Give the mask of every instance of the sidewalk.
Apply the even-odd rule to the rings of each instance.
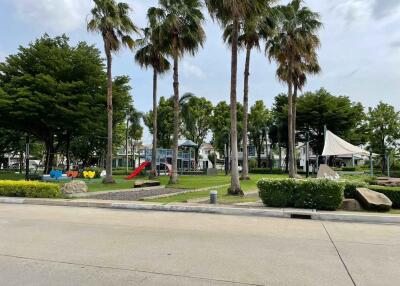
[[[253,216],[283,218],[288,218],[307,219],[327,221],[359,222],[376,223],[391,223],[400,224],[400,215],[393,215],[374,213],[362,213],[335,211],[335,212],[300,209],[274,208],[269,208],[257,205],[240,205],[235,206],[217,205],[190,203],[172,203],[166,204],[136,201],[97,200],[95,199],[43,199],[21,198],[14,198],[0,197],[0,203],[7,204],[47,205],[54,206],[83,207],[135,210],[167,211],[178,212],[204,213],[228,215]]]

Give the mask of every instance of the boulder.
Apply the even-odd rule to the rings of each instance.
[[[392,201],[386,196],[383,194],[370,190],[366,188],[357,188],[356,191],[355,195],[356,199],[360,202],[363,207],[368,210],[387,211],[391,209],[392,205]]]
[[[64,194],[69,194],[84,193],[88,191],[88,188],[85,182],[83,181],[77,180],[73,180],[73,181],[66,183],[62,186],[61,190],[63,193]]]
[[[343,210],[350,211],[358,211],[362,210],[362,208],[360,204],[357,200],[353,199],[344,199],[343,201],[342,208]]]
[[[400,178],[389,178],[381,177],[377,179],[377,184],[383,186],[395,187],[399,187],[400,185]]]
[[[325,164],[321,164],[318,171],[317,178],[323,179],[336,180],[340,179],[340,178],[339,174],[332,169],[327,165]]]

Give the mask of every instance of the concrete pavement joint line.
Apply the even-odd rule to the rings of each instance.
[[[62,261],[48,259],[27,257],[19,256],[4,254],[0,254],[0,256],[5,257],[35,261],[39,261],[51,263],[70,265],[84,267],[100,268],[101,269],[116,270],[133,272],[137,272],[141,273],[159,275],[164,276],[168,276],[184,278],[193,279],[204,280],[212,282],[219,282],[232,283],[244,285],[257,286],[263,286],[262,284],[258,284],[243,282],[234,281],[221,279],[216,279],[212,278],[202,277],[183,275],[178,274],[166,273],[151,271],[142,270],[126,268],[115,267],[107,266],[96,265],[76,263],[72,262]]]
[[[358,286],[357,285],[350,272],[341,255],[337,247],[328,231],[324,223],[322,221],[321,223],[322,225],[333,246],[339,257],[346,271],[354,286]]]

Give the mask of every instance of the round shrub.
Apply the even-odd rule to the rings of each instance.
[[[294,205],[293,196],[295,192],[296,185],[296,181],[293,179],[269,180],[262,179],[257,184],[259,191],[259,195],[264,204],[264,205],[272,207],[289,207]]]

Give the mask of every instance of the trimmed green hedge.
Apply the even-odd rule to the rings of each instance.
[[[42,198],[62,198],[62,193],[58,184],[54,184],[41,182],[29,181],[11,181],[5,180],[0,182],[0,196],[13,197],[19,197]]]
[[[350,199],[354,199],[355,197],[355,193],[357,188],[364,188],[368,187],[368,184],[362,181],[348,181],[344,182],[344,197]]]
[[[265,205],[272,207],[293,207],[310,209],[329,210],[336,210],[341,206],[344,195],[344,185],[334,181],[317,179],[309,180],[280,179],[281,180],[262,180],[258,182],[259,195]]]
[[[374,191],[381,193],[385,195],[391,200],[393,204],[392,207],[398,209],[400,209],[400,187],[394,187],[376,186],[369,186],[368,188]]]

